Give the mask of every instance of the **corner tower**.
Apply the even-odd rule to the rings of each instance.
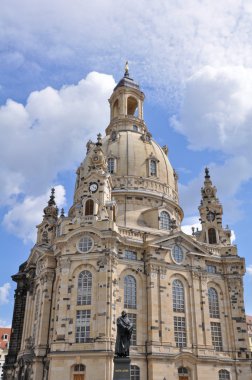
[[[231,244],[231,232],[228,227],[223,229],[222,223],[223,209],[221,204],[219,200],[216,195],[217,191],[216,187],[212,183],[209,172],[209,168],[205,168],[205,176],[204,185],[201,189],[201,193],[202,197],[200,207],[199,205],[200,219],[202,226],[202,231],[198,235],[198,240],[205,243],[213,245],[221,245],[226,246]]]

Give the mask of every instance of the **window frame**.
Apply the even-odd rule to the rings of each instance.
[[[128,260],[136,261],[137,259],[137,252],[133,251],[134,250],[125,249],[124,252],[124,258]]]
[[[174,334],[174,338],[176,345],[176,347],[181,348],[183,348],[187,346],[187,339],[186,324],[186,320],[185,316],[174,316],[173,319]]]
[[[130,368],[130,380],[140,380],[140,367],[136,365],[131,365]]]
[[[137,283],[136,278],[132,275],[126,275],[124,278],[124,308],[129,309],[137,309]],[[131,283],[129,282],[130,280],[131,282]],[[134,283],[134,287],[133,285]]]
[[[133,325],[133,329],[131,339],[131,344],[132,346],[136,346],[137,344],[137,314],[135,313],[131,313],[127,312],[128,317],[130,321]]]
[[[86,200],[85,205],[85,216],[93,216],[94,214],[94,200],[90,198]]]
[[[217,244],[217,232],[215,228],[212,227],[208,229],[208,243],[211,244]]]
[[[173,308],[173,312],[185,313],[185,294],[184,287],[182,281],[178,279],[174,279],[172,283],[172,294]]]
[[[76,310],[75,332],[75,343],[86,343],[90,342],[91,338],[90,339],[91,327],[91,309],[86,309],[82,310]],[[80,316],[80,318],[77,317]]]
[[[93,248],[94,244],[94,240],[88,235],[83,235],[78,241],[77,240],[76,247],[79,253],[86,253],[90,252]],[[90,241],[90,244],[87,244],[87,250],[82,250],[80,247],[80,242],[85,239],[86,239]],[[84,242],[83,245],[84,247]]]
[[[165,210],[161,210],[159,214],[159,228],[160,230],[164,230],[168,231],[170,230],[171,218],[169,212]],[[164,215],[166,215],[165,217],[164,219]]]
[[[209,287],[208,290],[208,296],[209,312],[209,316],[210,318],[219,319],[220,317],[219,297],[217,290],[213,287]]]
[[[231,380],[230,373],[229,371],[225,369],[222,369],[218,371],[219,380]]]
[[[216,274],[217,272],[217,267],[215,265],[211,264],[206,264],[206,267],[207,273]]]
[[[107,160],[107,171],[111,174],[115,174],[116,172],[116,158],[114,157],[109,157]],[[112,166],[112,170],[111,171],[111,166]],[[112,162],[112,165],[111,164]]]
[[[179,265],[182,264],[185,258],[185,255],[183,250],[180,244],[174,244],[172,248],[172,252],[171,253],[172,259],[175,263]]]
[[[80,306],[87,305],[91,305],[92,303],[92,293],[93,277],[91,272],[87,270],[82,270],[84,271],[80,272],[78,277],[77,284],[77,305]]]
[[[219,352],[222,352],[223,350],[223,341],[222,336],[221,323],[219,322],[215,322],[211,321],[210,324],[211,328],[211,332],[212,344],[215,350]]]

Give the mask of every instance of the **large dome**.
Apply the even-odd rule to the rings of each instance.
[[[168,148],[161,148],[151,137],[146,141],[143,137],[142,133],[129,130],[121,130],[111,137],[111,135],[107,135],[102,141],[102,145],[101,147],[107,160],[114,159],[116,162],[116,167],[111,174],[113,186],[113,188],[117,188],[118,182],[121,182],[121,178],[131,177],[132,181],[142,179],[148,180],[145,186],[145,190],[155,190],[155,192],[159,192],[163,195],[167,195],[171,200],[177,203],[178,201],[177,186],[176,175],[168,159],[165,150]],[[91,148],[81,166],[82,176],[86,178],[88,176],[90,168],[90,158],[93,153],[93,148]],[[157,172],[155,176],[151,175],[150,170],[150,162],[152,161],[156,162]],[[134,187],[133,182],[131,187]]]
[[[156,228],[156,225],[152,224],[151,220],[159,220],[162,210],[167,212],[172,220],[176,220],[176,225],[180,225],[183,216],[183,212],[179,205],[178,199],[177,176],[167,157],[168,147],[161,147],[153,140],[143,119],[143,107],[144,95],[137,84],[126,75],[115,88],[109,100],[111,113],[110,122],[106,130],[106,134],[103,139],[100,134],[96,143],[89,141],[87,145],[87,155],[78,170],[78,177],[74,200],[76,206],[80,205],[86,194],[85,186],[90,179],[91,172],[97,167],[96,163],[100,162],[104,171],[110,176],[111,190],[111,195],[118,207],[117,222],[121,225]]]

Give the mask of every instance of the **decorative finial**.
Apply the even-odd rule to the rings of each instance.
[[[63,218],[65,217],[64,212],[64,208],[62,208],[61,211],[60,217]]]
[[[102,144],[102,136],[100,132],[97,136],[97,141],[96,146],[101,146]]]
[[[205,179],[209,179],[209,177],[210,179],[209,170],[206,166],[205,171]]]
[[[55,200],[55,188],[53,188],[52,187],[51,192],[50,198],[48,202],[48,206],[52,206],[56,205]]]
[[[129,77],[129,68],[128,61],[126,61],[125,66],[125,70],[124,77]]]

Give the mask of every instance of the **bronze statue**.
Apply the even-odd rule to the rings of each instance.
[[[130,321],[125,311],[122,311],[121,316],[117,318],[117,333],[115,351],[115,355],[119,357],[125,357],[129,356],[129,353],[130,341],[133,330],[133,325]]]

